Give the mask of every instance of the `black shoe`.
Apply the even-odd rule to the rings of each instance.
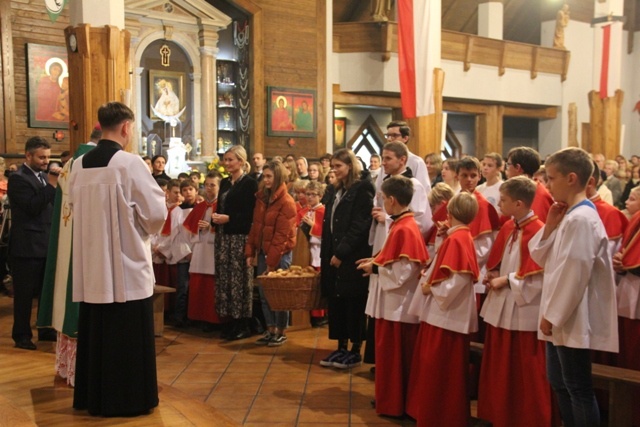
[[[28,350],[36,350],[37,348],[35,344],[29,339],[25,339],[17,342],[16,342],[14,347],[17,348]]]
[[[226,338],[230,341],[240,340],[246,338],[251,337],[251,332],[248,327],[243,327],[234,332],[230,337]]]
[[[210,323],[206,323],[202,328],[202,332],[206,333],[210,333],[215,331],[218,330],[218,325],[217,325]]]
[[[325,317],[312,317],[311,320],[311,326],[315,328],[318,328],[328,324],[328,319]]]
[[[174,323],[174,327],[177,328],[181,329],[186,328],[190,325],[189,324],[187,320],[175,320]]]
[[[51,329],[46,329],[48,330],[43,330],[39,331],[38,336],[38,341],[43,341],[56,342],[57,340],[57,333],[55,330]]]

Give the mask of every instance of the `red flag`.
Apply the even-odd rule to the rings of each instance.
[[[400,85],[403,115],[406,119],[432,114],[435,110],[433,98],[434,87],[433,82],[433,74],[434,68],[440,67],[441,45],[441,7],[440,0],[398,0],[398,52]]]

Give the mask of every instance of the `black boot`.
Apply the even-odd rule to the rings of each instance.
[[[243,319],[237,319],[237,327],[233,333],[228,339],[231,341],[247,338],[251,336],[251,332],[249,326],[249,319]]]
[[[222,331],[220,337],[225,340],[229,340],[232,335],[233,335],[236,328],[237,320],[233,319],[228,322],[223,324],[222,327]]]

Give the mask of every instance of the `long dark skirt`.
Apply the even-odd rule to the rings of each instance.
[[[158,404],[158,389],[157,384],[152,296],[150,298],[122,303],[100,304],[81,303],[79,311],[79,324],[76,367],[76,377],[73,407],[80,410],[88,409],[90,414],[96,416],[133,416],[147,413]]]
[[[217,232],[215,241],[216,291],[216,309],[219,316],[235,319],[250,318],[252,314],[253,294],[253,267],[247,267],[244,249],[247,239],[247,235],[229,235]]]

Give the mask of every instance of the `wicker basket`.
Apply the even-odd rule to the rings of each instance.
[[[262,286],[267,300],[272,310],[276,311],[309,310],[323,308],[324,304],[321,294],[320,279],[320,274],[313,277],[282,277],[266,276],[264,275],[257,278]]]

